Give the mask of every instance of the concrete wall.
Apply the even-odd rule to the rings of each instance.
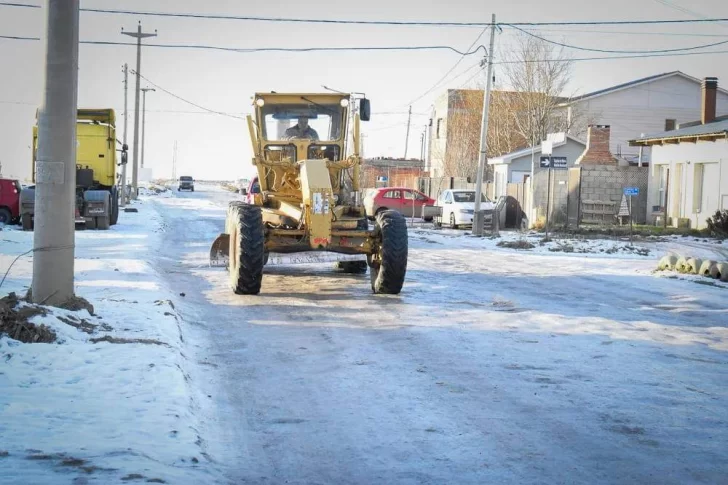
[[[728,210],[728,141],[724,139],[714,142],[685,143],[653,147],[653,165],[650,169],[648,197],[648,216],[653,223],[655,215],[651,207],[659,204],[660,196],[659,166],[670,168],[670,177],[668,191],[667,216],[672,219],[672,225],[677,227],[678,219],[689,219],[690,227],[701,229],[706,227],[706,219],[711,216],[718,210]]]
[[[665,119],[675,119],[678,124],[699,120],[701,116],[701,85],[684,77],[676,75],[576,103],[574,109],[586,112],[590,122],[597,124],[611,126],[611,141],[610,146],[612,153],[628,157],[637,157],[640,147],[630,147],[627,140],[639,138],[642,133],[649,134],[665,131]],[[728,95],[719,91],[717,97],[717,116],[728,114]],[[646,148],[643,155],[647,161],[650,157],[650,149]]]
[[[639,196],[632,197],[632,207],[633,219],[635,223],[642,224],[646,223],[648,192],[648,167],[583,166],[581,170],[580,202],[581,206],[581,221],[594,218],[585,212],[590,209],[586,207],[594,202],[613,202],[614,212],[611,216],[605,215],[601,218],[604,224],[614,224],[620,221],[614,216],[618,213],[625,187],[639,187]]]

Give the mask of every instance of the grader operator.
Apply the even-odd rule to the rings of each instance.
[[[373,229],[370,229],[360,193],[360,120],[368,122],[370,115],[369,99],[359,99],[359,112],[350,118],[351,100],[349,94],[314,94],[257,93],[254,98],[254,116],[248,116],[248,124],[253,147],[253,164],[257,170],[261,191],[253,195],[253,205],[235,201],[229,204],[224,233],[216,238],[210,252],[211,266],[227,266],[232,289],[237,294],[258,294],[261,289],[263,269],[270,253],[281,254],[314,251],[327,251],[341,254],[366,256],[366,261],[342,261],[336,264],[341,270],[351,273],[365,273],[369,266],[373,293],[398,294],[403,286],[407,265],[408,245],[406,220],[398,211],[384,211],[377,215]],[[348,130],[352,130],[352,147],[347,146]],[[353,126],[347,126],[353,117]]]

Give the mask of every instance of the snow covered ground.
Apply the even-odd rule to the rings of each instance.
[[[227,202],[240,196],[200,183],[195,192],[150,196],[109,233],[83,233],[89,253],[79,264],[79,294],[91,300],[116,335],[159,339],[171,346],[90,343],[80,334],[53,348],[65,357],[52,359],[42,345],[18,345],[3,339],[0,352],[24,352],[11,373],[0,364],[0,383],[11,382],[14,400],[23,399],[34,411],[24,412],[1,396],[0,434],[22,438],[17,446],[0,445],[11,454],[0,461],[16,471],[31,470],[40,478],[77,475],[90,480],[135,473],[180,483],[720,483],[728,473],[728,354],[728,289],[654,272],[658,259],[668,251],[725,259],[725,246],[686,238],[637,243],[575,239],[540,243],[542,236],[502,233],[501,239],[475,238],[457,230],[412,227],[407,280],[401,296],[371,295],[368,277],[334,273],[330,264],[271,264],[266,269],[260,296],[236,296],[229,290],[225,270],[207,266],[210,241],[223,229]],[[87,473],[48,461],[26,459],[30,447],[47,454],[64,453],[116,471]],[[74,418],[61,435],[49,432],[46,420],[55,414]],[[10,274],[15,290],[28,283],[29,264]],[[85,379],[83,389],[103,392],[75,393],[66,372]],[[85,412],[65,412],[63,406],[71,394]],[[497,244],[523,240],[534,246],[530,249],[511,249]],[[91,395],[104,395],[105,410],[92,406]],[[45,385],[36,389],[24,374],[31,372]],[[0,238],[18,240],[27,234],[0,232]],[[33,439],[22,434],[30,422],[38,429]],[[19,425],[6,418],[9,406],[18,414]],[[28,241],[12,252],[3,241],[2,254],[18,254]],[[50,395],[40,410],[33,397]],[[90,414],[98,425],[81,425]],[[114,231],[123,231],[123,240],[114,240]],[[131,279],[140,286],[121,288]],[[135,305],[110,300],[134,299]],[[155,304],[170,299],[175,307]],[[117,454],[128,447],[134,454]]]
[[[76,294],[92,302],[95,313],[54,310],[48,315],[36,317],[31,321],[49,325],[59,336],[57,344],[23,344],[3,336],[0,345],[0,483],[116,483],[120,480],[162,480],[166,483],[200,483],[214,481],[214,468],[209,464],[196,413],[201,399],[191,385],[187,369],[192,365],[185,356],[179,315],[174,304],[180,295],[172,295],[152,263],[160,244],[160,217],[147,199],[135,205],[139,213],[121,213],[119,223],[108,231],[76,231]],[[0,268],[3,274],[15,256],[32,248],[33,233],[6,226],[1,232]],[[12,291],[24,296],[31,280],[32,258],[20,257],[0,290],[0,296]],[[119,343],[91,340],[108,337]]]

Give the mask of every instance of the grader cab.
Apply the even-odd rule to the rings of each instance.
[[[361,201],[360,186],[359,123],[370,119],[369,99],[360,99],[358,113],[351,117],[352,100],[348,94],[305,94],[259,93],[254,96],[254,116],[247,116],[254,156],[252,163],[257,168],[260,191],[254,195],[252,204],[235,201],[229,204],[224,233],[219,235],[212,245],[210,256],[211,266],[227,266],[232,290],[238,294],[256,294],[260,292],[264,267],[271,253],[283,254],[316,251],[325,251],[346,255],[362,255],[361,261],[338,261],[338,269],[351,273],[366,273],[369,266],[373,293],[397,294],[401,291],[406,273],[408,250],[407,228],[405,218],[397,211],[385,211],[378,214],[371,230]],[[352,147],[347,146],[348,135],[352,135]]]

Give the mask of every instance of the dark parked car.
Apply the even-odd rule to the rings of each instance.
[[[194,190],[194,181],[192,177],[190,176],[181,176],[179,180],[178,191],[185,190],[195,191]]]

